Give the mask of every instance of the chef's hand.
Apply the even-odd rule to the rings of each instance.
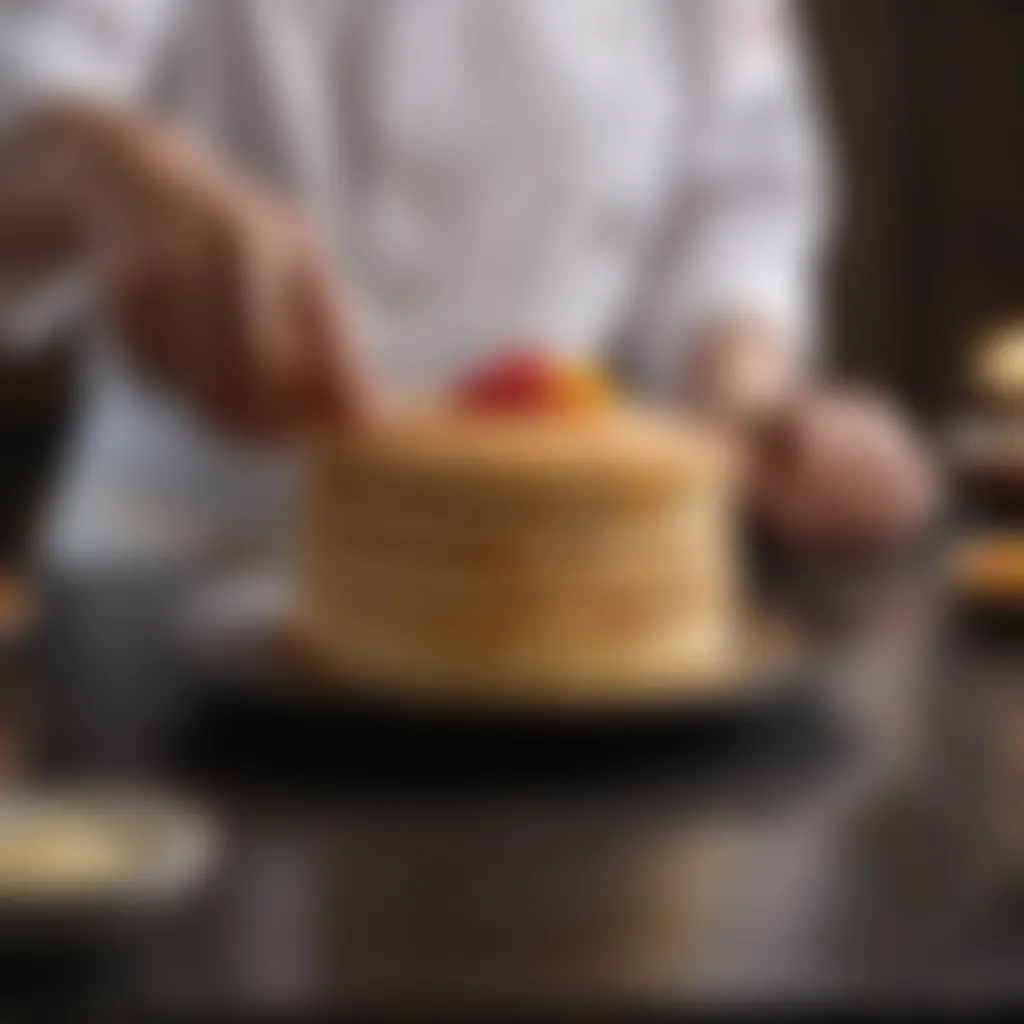
[[[913,538],[934,517],[940,499],[936,473],[923,447],[897,409],[879,398],[847,389],[815,385],[803,379],[787,353],[792,350],[765,327],[749,322],[730,325],[705,348],[697,379],[706,403],[740,436],[748,456],[749,495],[753,512],[773,534],[798,549],[820,553],[846,553],[885,548]]]
[[[28,281],[86,259],[123,343],[139,369],[193,403],[199,412],[229,430],[256,438],[278,435],[322,418],[355,421],[366,414],[372,396],[358,359],[357,344],[349,306],[339,294],[328,258],[311,228],[285,201],[226,167],[165,126],[143,116],[107,108],[78,104],[44,110],[11,136],[0,164],[0,274],[8,281]]]
[[[885,547],[912,538],[934,514],[938,498],[935,474],[923,450],[896,409],[878,398],[839,390],[817,390],[795,395],[753,438],[752,506],[782,538],[815,551],[848,552]]]

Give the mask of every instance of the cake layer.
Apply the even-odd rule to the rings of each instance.
[[[336,571],[385,577],[430,576],[485,581],[490,588],[514,581],[556,579],[568,571],[578,583],[606,578],[676,578],[697,575],[706,561],[718,559],[721,546],[731,542],[729,509],[718,496],[696,492],[657,512],[588,514],[586,519],[553,513],[521,515],[518,510],[497,507],[468,521],[449,516],[426,501],[407,506],[405,516],[393,510],[379,516],[360,492],[332,497],[316,496],[306,533],[324,538],[313,555],[317,563],[331,565]],[[694,536],[703,536],[707,542],[695,547]]]
[[[737,640],[735,632],[723,630],[720,617],[703,624],[694,621],[685,631],[674,628],[647,632],[643,639],[626,643],[543,643],[531,636],[528,643],[478,646],[438,642],[435,634],[414,633],[406,636],[390,625],[377,629],[314,618],[305,623],[306,634],[322,657],[352,685],[381,687],[384,692],[415,692],[437,696],[464,697],[485,703],[493,699],[512,701],[552,695],[584,700],[589,695],[704,689],[729,682]]]
[[[554,498],[577,491],[604,492],[613,500],[628,500],[634,487],[641,496],[649,488],[655,493],[732,471],[732,459],[728,448],[715,438],[664,416],[621,410],[573,419],[556,416],[484,416],[446,409],[423,408],[398,417],[382,427],[342,437],[321,437],[321,449],[341,457],[320,466],[350,475],[359,474],[397,486],[491,486],[504,490],[522,488]]]

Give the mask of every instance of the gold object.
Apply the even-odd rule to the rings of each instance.
[[[957,591],[963,595],[981,600],[1004,600],[1024,597],[1024,531],[982,535],[962,541],[952,554],[950,572],[952,582]]]
[[[1002,327],[982,347],[974,361],[973,378],[977,389],[982,395],[1000,401],[1024,401],[1024,323],[1018,322]]]

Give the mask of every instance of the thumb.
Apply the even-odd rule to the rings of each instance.
[[[317,420],[347,427],[358,427],[377,419],[383,402],[382,393],[369,368],[362,335],[352,305],[334,290],[321,268],[301,275],[296,294],[297,325],[307,356],[307,391],[310,415]]]

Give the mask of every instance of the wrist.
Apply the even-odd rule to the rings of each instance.
[[[699,406],[728,428],[745,434],[755,432],[765,423],[770,422],[791,403],[804,385],[804,374],[787,340],[768,323],[749,317],[736,317],[709,327],[698,340],[689,368],[692,392]]]

